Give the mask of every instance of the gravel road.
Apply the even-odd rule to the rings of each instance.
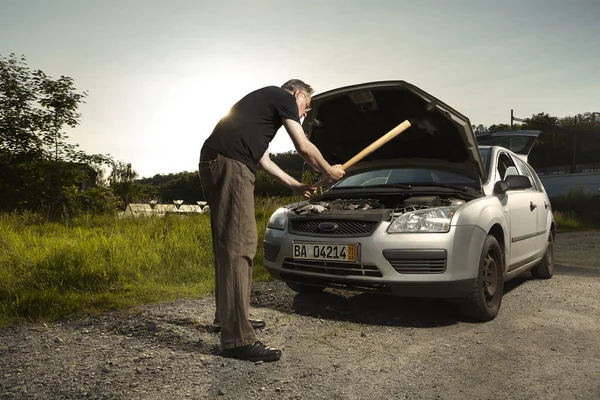
[[[210,324],[214,310],[212,298],[147,306],[83,319],[44,324],[31,324],[0,329],[0,398],[9,399],[338,399],[600,399],[600,232],[559,233],[556,243],[557,268],[551,281],[534,280],[528,275],[508,282],[499,316],[489,323],[474,323],[464,320],[445,302],[422,299],[408,299],[330,290],[317,295],[296,295],[280,282],[256,283],[253,289],[253,315],[267,320],[267,327],[258,334],[266,344],[283,348],[283,358],[277,363],[252,363],[218,357],[218,334],[211,332]]]

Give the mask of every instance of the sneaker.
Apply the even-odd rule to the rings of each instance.
[[[266,324],[264,320],[250,318],[248,319],[251,325],[254,330],[261,329],[265,328]],[[219,325],[214,325],[212,331],[216,333],[220,332],[221,328]]]
[[[229,358],[233,358],[250,361],[262,361],[266,362],[279,360],[281,356],[281,350],[268,347],[259,341],[258,341],[253,344],[224,350],[221,352],[221,356]]]

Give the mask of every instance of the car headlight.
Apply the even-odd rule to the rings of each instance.
[[[394,220],[387,229],[387,233],[421,232],[448,232],[450,228],[450,224],[453,216],[459,207],[443,207],[433,208],[410,212],[404,214]]]
[[[267,227],[273,229],[281,230],[285,230],[288,217],[288,210],[285,208],[279,208],[272,214],[268,222]]]

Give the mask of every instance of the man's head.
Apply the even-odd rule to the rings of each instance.
[[[310,109],[311,99],[312,93],[314,92],[313,88],[309,85],[300,80],[296,79],[292,79],[283,84],[281,88],[287,91],[295,96],[300,118],[305,117],[308,109]]]

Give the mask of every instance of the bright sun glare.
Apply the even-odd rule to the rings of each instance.
[[[135,112],[136,137],[132,138],[138,150],[136,160],[132,160],[132,164],[140,169],[141,175],[195,170],[197,166],[197,158],[202,145],[220,119],[227,115],[232,107],[241,97],[258,88],[279,83],[273,81],[273,76],[268,76],[266,67],[255,65],[236,66],[226,60],[213,59],[208,67],[206,61],[197,60],[188,64],[183,70],[158,75],[161,79],[145,80],[139,82],[143,95],[136,99],[137,105]],[[272,153],[287,151],[294,148],[288,135],[279,132],[268,150]]]

